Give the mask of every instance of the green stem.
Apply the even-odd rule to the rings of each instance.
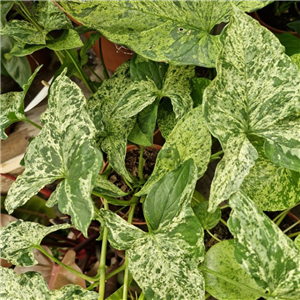
[[[213,154],[212,156],[211,154],[210,161],[210,162],[215,160],[220,159],[220,155],[221,155],[225,152],[222,150],[218,152]]]
[[[125,260],[124,264],[125,268],[124,277],[123,294],[123,300],[127,300],[128,299],[127,296],[128,293],[129,277],[128,261],[128,257],[126,253],[125,254]],[[133,218],[136,204],[132,204],[130,210],[128,217],[128,223],[132,223]]]
[[[289,239],[290,238],[300,235],[300,231],[293,233],[288,235]]]
[[[299,11],[297,4],[299,3],[295,2],[294,1],[294,5],[295,9],[299,16],[300,16],[300,9]]]
[[[116,199],[111,197],[105,196],[98,192],[94,190],[90,193],[98,197],[100,197],[104,199],[109,203],[116,205],[125,206],[129,206],[129,205],[137,203],[139,200],[139,198],[135,197],[128,201]]]
[[[105,226],[103,230],[102,244],[101,251],[100,261],[99,270],[99,277],[100,275],[99,284],[99,300],[103,300],[105,299],[105,295],[106,275],[106,256],[108,240],[108,230],[106,226]],[[108,204],[108,203],[104,198],[104,208],[108,210],[109,209]]]
[[[299,220],[292,225],[283,231],[283,233],[286,233],[287,232],[299,224],[300,224],[300,220]]]
[[[222,223],[227,227],[228,227],[227,222],[221,218],[220,219],[221,224]]]
[[[44,30],[40,26],[34,19],[24,3],[22,2],[24,1],[20,1],[18,2],[17,0],[17,3],[20,7],[22,11],[30,22],[37,28],[37,30],[41,31]]]
[[[140,151],[139,161],[138,174],[139,178],[141,183],[145,183],[144,175],[143,172],[144,164],[144,160],[143,156],[145,147],[143,146],[141,146]]]
[[[99,39],[99,48],[100,60],[102,64],[103,68],[103,75],[105,79],[109,79],[109,77],[107,69],[105,65],[105,63],[103,57],[101,42],[101,36]]]
[[[98,275],[95,277],[90,277],[83,274],[64,264],[50,254],[40,246],[38,245],[33,246],[40,251],[46,256],[52,260],[59,265],[63,267],[72,273],[81,278],[90,282],[95,282],[93,281],[98,280]]]
[[[103,81],[99,76],[92,68],[87,65],[84,66],[87,68],[93,75],[94,73],[94,75],[100,82],[104,82]]]
[[[143,292],[142,291],[138,299],[139,300],[144,300],[145,298],[145,296]]]
[[[122,264],[122,265],[113,271],[106,275],[106,280],[110,278],[124,270],[125,268],[124,264]]]
[[[214,235],[207,229],[206,230],[210,236],[219,242],[221,242],[221,240],[219,239]]]
[[[25,118],[21,120],[24,121],[32,125],[40,130],[43,128],[34,122],[26,118]]]
[[[252,288],[243,284],[243,285],[235,281],[230,279],[226,276],[224,276],[219,273],[205,267],[206,266],[201,265],[200,267],[200,271],[201,270],[217,277],[236,286],[245,290],[247,290],[251,293],[255,294],[266,299],[274,299],[273,297],[269,297],[269,296],[262,292]]]

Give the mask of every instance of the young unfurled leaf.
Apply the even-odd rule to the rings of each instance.
[[[257,207],[253,201],[240,191],[231,196],[229,203],[233,210],[231,213],[228,225],[231,232],[236,237],[235,252],[235,256],[237,260],[249,275],[253,278],[260,287],[267,291],[269,296],[280,299],[284,299],[295,300],[299,299],[300,289],[300,251],[290,238],[289,238],[261,211]]]
[[[147,194],[150,190],[155,182],[157,182],[163,175],[176,169],[181,164],[191,158],[193,158],[197,169],[197,175],[199,179],[202,176],[206,170],[210,158],[211,138],[203,118],[202,107],[197,107],[185,115],[176,125],[172,132],[168,137],[168,139],[158,154],[154,170],[152,174],[142,189],[137,195]]]
[[[212,134],[219,139],[225,152],[224,158],[221,162],[222,166],[218,168],[213,182],[210,202],[213,209],[222,201],[226,199],[237,190],[257,158],[257,153],[248,140],[250,136],[259,136],[266,140],[267,145],[276,144],[280,148],[271,150],[278,154],[276,163],[280,164],[289,157],[288,168],[292,168],[300,159],[300,123],[296,116],[300,106],[299,90],[300,84],[300,72],[288,56],[284,53],[284,49],[275,36],[268,30],[238,9],[234,7],[234,13],[230,23],[222,36],[223,40],[223,48],[220,54],[217,65],[217,77],[205,90],[203,103],[205,119]],[[240,143],[236,143],[236,148],[228,149],[228,141],[234,137],[238,139],[244,138],[244,143],[249,144],[246,152],[237,159],[236,157],[240,147]],[[227,163],[234,160],[237,166],[244,166],[237,172],[231,172]],[[289,120],[293,120],[294,127],[290,127]],[[223,186],[228,188],[218,188]]]
[[[62,229],[70,228],[72,226],[68,224],[62,224],[49,227],[46,227],[37,223],[31,222],[25,222],[21,220],[11,222],[5,227],[1,231],[1,257],[7,260],[15,265],[22,266],[31,266],[37,264],[37,261],[34,259],[33,250],[35,247],[40,245],[40,243],[45,236],[52,232]]]
[[[255,290],[263,294],[265,291],[257,285],[254,279],[247,273],[243,269],[235,258],[234,253],[235,248],[233,240],[227,240],[218,243],[210,248],[206,254],[203,264],[206,268],[218,273],[222,276],[236,282],[236,285],[233,284],[219,277],[212,275],[204,269],[203,270],[205,281],[205,287],[208,292],[218,300],[235,300],[239,299],[248,300],[255,300],[259,298],[259,293],[255,294]],[[252,293],[247,289],[244,286],[254,290]]]
[[[189,185],[189,193],[187,190],[184,198],[180,198],[180,194],[171,196],[175,199],[181,199],[179,201],[175,201],[175,205],[171,208],[171,199],[164,199],[169,207],[167,214],[162,215],[161,221],[157,219],[155,224],[157,229],[151,233],[147,233],[129,224],[118,216],[109,211],[105,210],[100,210],[101,220],[108,229],[108,238],[114,248],[127,250],[129,269],[134,279],[143,290],[147,299],[159,300],[172,299],[204,299],[204,281],[202,275],[198,269],[198,264],[203,258],[204,253],[203,236],[203,230],[192,210],[190,205],[191,197],[197,178],[196,169],[190,177],[192,182]],[[148,216],[152,218],[156,213],[149,210],[150,206],[155,206],[148,204]],[[162,183],[158,188],[158,192],[163,193],[165,187]],[[193,169],[189,162],[180,168],[183,172],[186,166]],[[176,187],[181,183],[176,181],[174,188],[178,193],[181,190]],[[148,201],[155,202],[154,198],[148,198]],[[162,207],[163,203],[159,205]]]
[[[16,208],[26,203],[28,199],[37,193],[42,187],[53,182],[58,179],[65,179],[58,184],[55,191],[47,201],[47,206],[52,206],[58,202],[58,207],[62,212],[70,215],[75,226],[86,235],[89,224],[93,216],[94,208],[90,193],[91,193],[97,174],[100,171],[102,163],[102,155],[96,146],[94,141],[95,133],[95,129],[85,109],[86,100],[79,87],[62,73],[51,85],[48,100],[48,107],[46,111],[42,116],[41,121],[43,128],[37,137],[29,144],[25,157],[25,171],[13,184],[8,193],[5,203],[7,211],[10,213]]]
[[[219,36],[211,35],[211,30],[219,23],[228,21],[232,11],[231,2],[237,1],[124,1],[100,1],[96,2],[60,1],[65,10],[77,20],[87,26],[97,29],[113,42],[126,45],[138,54],[153,60],[171,62],[177,64],[182,64],[201,65],[207,67],[214,67],[218,52],[221,46],[219,40]],[[236,4],[243,10],[248,12],[257,9],[262,8],[271,1],[238,1]],[[117,19],[111,16],[119,15]]]
[[[252,142],[258,152],[258,159],[241,185],[241,190],[251,198],[262,211],[278,211],[286,209],[293,206],[299,201],[300,189],[300,173],[287,169],[281,166],[276,165],[269,160],[266,156],[263,149],[263,141]]]
[[[69,285],[65,286],[58,290],[49,291],[47,285],[41,274],[34,272],[28,272],[19,276],[15,273],[13,269],[1,268],[1,280],[2,282],[0,291],[3,299],[9,299],[22,300],[26,299],[31,300],[41,299],[58,300],[64,299],[73,300],[83,299],[90,300],[98,300],[99,294],[92,291],[88,291],[83,289],[77,285]]]
[[[1,139],[5,139],[8,137],[5,133],[5,129],[10,125],[18,121],[27,119],[24,112],[24,100],[27,92],[41,66],[39,66],[31,76],[26,84],[23,85],[23,92],[11,92],[1,95]]]

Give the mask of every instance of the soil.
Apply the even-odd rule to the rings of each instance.
[[[286,25],[289,23],[300,19],[300,17],[296,10],[293,3],[289,9],[279,15],[275,16],[275,4],[273,3],[257,11],[258,14],[262,21],[263,21],[270,26],[274,28],[279,29],[285,31],[292,31],[292,29]],[[297,6],[300,11],[300,3],[297,3]],[[287,2],[285,1],[276,1],[279,2]]]

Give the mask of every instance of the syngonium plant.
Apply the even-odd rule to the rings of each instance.
[[[210,294],[219,299],[299,299],[300,287],[300,260],[299,235],[294,241],[278,228],[278,224],[267,217],[263,211],[283,211],[282,216],[299,203],[300,185],[300,76],[298,60],[289,58],[275,36],[245,13],[259,8],[269,3],[257,1],[60,1],[60,5],[71,15],[87,26],[98,30],[113,41],[130,47],[137,53],[130,62],[124,63],[87,101],[79,87],[68,78],[65,68],[50,87],[47,110],[41,117],[42,128],[38,136],[29,144],[24,160],[25,170],[12,186],[4,204],[10,214],[47,184],[59,180],[58,186],[47,202],[47,206],[57,206],[61,212],[71,216],[72,224],[85,235],[92,220],[100,221],[102,246],[98,274],[94,277],[87,276],[63,264],[40,247],[42,239],[51,232],[73,226],[68,224],[48,227],[20,220],[9,223],[1,233],[1,256],[16,265],[29,266],[36,264],[32,249],[37,249],[70,271],[90,282],[91,286],[86,290],[74,285],[68,285],[59,290],[50,291],[39,273],[30,272],[17,276],[12,269],[2,268],[1,296],[5,299],[22,297],[48,299],[104,299],[105,281],[113,274],[106,274],[106,250],[108,241],[113,248],[125,251],[125,262],[115,273],[124,272],[123,286],[106,299],[127,299],[130,282],[134,280],[141,290],[138,299],[206,299]],[[140,146],[141,154],[145,146],[152,146],[152,134],[157,123],[166,141],[158,155],[153,172],[147,181],[139,171],[139,178],[133,178],[124,165],[128,141]],[[6,102],[2,114],[1,131],[13,121],[26,120],[23,101],[32,78],[22,92],[3,95],[1,101]],[[206,252],[202,236],[221,220],[220,208],[226,200],[231,212],[227,225],[234,239],[220,241]],[[217,140],[221,143],[223,156],[217,167],[212,183],[209,201],[198,200],[195,188],[197,182],[204,174],[210,161],[220,157],[220,153],[211,154],[212,144]],[[107,181],[107,176],[99,173],[102,168],[102,152],[107,154],[109,165],[125,179],[131,189],[128,194]],[[212,80],[194,77],[194,65],[215,67],[217,76]],[[141,202],[147,227],[145,231],[131,224],[134,208]],[[131,207],[127,221],[109,209],[109,204]],[[210,34],[212,28],[218,23],[230,21],[220,36]],[[90,194],[102,196],[105,208],[98,209]],[[133,197],[126,203],[123,197],[129,194]],[[118,18],[111,19],[117,11]]]

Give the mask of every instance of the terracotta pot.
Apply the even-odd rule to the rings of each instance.
[[[255,19],[263,26],[269,29],[271,32],[276,33],[282,34],[283,33],[289,33],[298,37],[299,39],[300,37],[300,35],[293,31],[286,31],[275,28],[267,24],[260,18],[258,13],[256,11],[249,14]]]
[[[142,220],[137,218],[133,218],[132,224],[137,225],[143,226],[146,225],[146,224],[145,220]],[[138,149],[138,147],[134,145],[128,145],[127,148],[127,153],[135,149]],[[163,147],[162,146],[154,144],[153,147],[145,147],[148,148],[155,148],[155,149],[159,150]],[[126,213],[125,213],[121,211],[117,213],[126,220],[127,220],[127,217],[124,217]],[[101,174],[105,171],[108,165],[108,162],[106,162],[101,172]],[[101,200],[102,204],[104,202],[102,198]]]

